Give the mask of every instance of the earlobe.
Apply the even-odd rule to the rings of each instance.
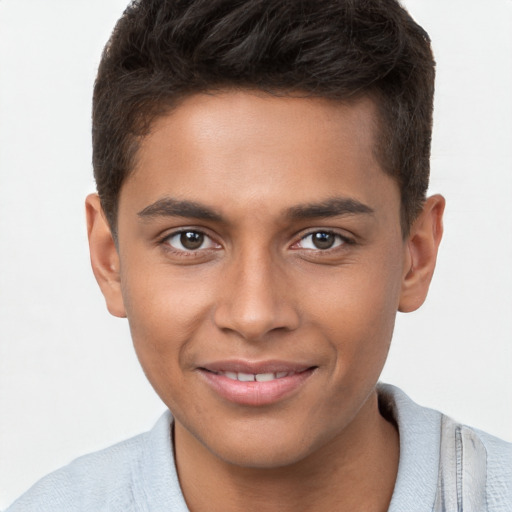
[[[105,298],[107,308],[112,315],[122,318],[126,316],[121,290],[120,269],[120,264],[119,255],[108,223],[105,217],[99,198],[97,194],[90,194],[86,199],[86,215],[91,264],[96,279]]]
[[[434,195],[426,200],[422,211],[411,228],[406,245],[406,255],[399,306],[399,312],[411,312],[419,308],[425,301],[436,264],[438,249],[443,234],[443,225],[442,221],[445,204],[445,199],[440,195]]]

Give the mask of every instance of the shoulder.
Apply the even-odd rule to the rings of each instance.
[[[410,499],[417,499],[419,494],[423,493],[422,500],[429,505],[425,510],[460,510],[470,504],[474,510],[493,512],[510,512],[512,508],[512,444],[481,431],[459,423],[439,412],[416,404],[404,393],[396,387],[388,385],[380,385],[378,390],[381,403],[397,423],[400,435],[400,464],[394,498],[401,504],[409,489],[415,489],[410,494]],[[400,506],[396,510],[412,510],[412,501],[405,506]],[[433,508],[429,503],[435,497]]]
[[[172,479],[178,485],[175,477],[170,434],[171,417],[168,413],[163,415],[152,430],[97,452],[80,457],[66,466],[43,478],[8,508],[6,512],[62,512],[94,511],[125,512],[140,510],[136,504],[156,500],[170,504],[172,500]],[[156,486],[162,490],[162,495],[152,492]],[[147,500],[148,488],[153,496]],[[165,485],[160,485],[161,480],[165,480]],[[160,506],[150,509],[159,510]]]
[[[487,470],[487,502],[488,510],[508,512],[512,509],[512,444],[503,440],[476,429],[465,427],[474,433],[475,437],[480,440],[485,450],[485,454]]]
[[[50,474],[39,481],[25,494],[9,508],[8,512],[55,510],[59,511],[92,510],[103,510],[99,507],[116,510],[131,510],[128,497],[133,487],[137,469],[146,440],[147,434],[143,434],[100,451],[83,456],[75,460],[68,465]]]

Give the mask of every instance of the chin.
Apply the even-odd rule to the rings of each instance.
[[[228,464],[242,468],[253,469],[276,469],[293,465],[298,463],[302,460],[306,459],[312,450],[300,443],[296,444],[284,444],[275,439],[273,442],[263,441],[260,443],[246,443],[242,446],[233,445],[220,447],[214,454]]]
[[[336,433],[331,431],[314,432],[311,425],[296,424],[292,422],[266,421],[262,419],[262,421],[248,422],[245,429],[243,424],[231,425],[231,430],[225,427],[217,430],[211,428],[205,436],[195,436],[212,455],[228,464],[243,468],[264,469],[276,469],[282,467],[294,465],[314,454],[336,437]]]

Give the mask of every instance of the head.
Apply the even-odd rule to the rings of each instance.
[[[319,97],[349,103],[363,96],[372,97],[377,107],[377,134],[374,151],[384,171],[394,178],[400,190],[402,230],[405,236],[422,207],[428,184],[434,84],[434,63],[428,36],[412,19],[396,0],[271,0],[199,0],[181,1],[143,0],[132,2],[118,23],[104,51],[95,87],[93,105],[93,161],[96,181],[103,208],[115,237],[119,194],[124,182],[134,168],[138,149],[156,119],[173,110],[183,99],[196,93],[232,89],[258,89],[277,96]]]
[[[282,467],[332,449],[332,442],[357,451],[371,435],[378,413],[374,389],[387,355],[397,310],[413,311],[424,301],[432,275],[441,233],[442,197],[426,198],[433,86],[433,62],[427,36],[393,0],[246,0],[141,0],[128,7],[104,52],[94,95],[94,163],[99,195],[88,198],[87,206],[92,265],[111,314],[128,318],[136,352],[152,385],[175,415],[176,434],[195,454],[204,449],[222,461],[255,468]]]

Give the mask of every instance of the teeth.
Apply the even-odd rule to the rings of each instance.
[[[233,380],[237,380],[243,382],[251,382],[255,381],[260,382],[268,382],[273,380],[282,378],[293,374],[295,372],[280,372],[272,373],[250,374],[241,372],[235,373],[237,372],[224,371],[226,372],[219,372],[217,373]]]
[[[255,375],[253,374],[241,373],[243,372],[238,372],[238,380],[244,382],[254,381],[255,379]]]
[[[264,373],[262,374],[256,374],[255,376],[255,380],[259,382],[263,382],[270,381],[274,380],[276,377],[276,375],[272,373]]]

